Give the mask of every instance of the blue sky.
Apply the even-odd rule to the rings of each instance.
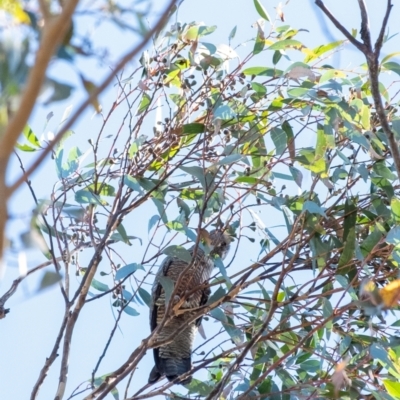
[[[37,276],[27,279],[7,305],[12,311],[1,323],[0,336],[1,347],[0,368],[2,375],[0,382],[1,397],[5,399],[27,399],[45,359],[49,355],[61,321],[63,310],[63,300],[56,286],[40,294],[36,293],[38,283]],[[90,378],[92,370],[108,338],[114,322],[113,310],[109,298],[105,297],[85,307],[76,328],[73,338],[67,396],[79,384]],[[217,25],[218,29],[207,40],[216,44],[227,43],[229,33],[237,25],[237,34],[232,43],[233,47],[254,37],[256,31],[251,25],[259,18],[251,0],[185,0],[179,9],[178,20],[182,22],[202,21],[207,25]],[[342,39],[342,35],[330,24],[311,0],[291,0],[284,9],[286,24],[309,31],[300,33],[298,39],[310,48],[332,41]],[[124,314],[117,332],[106,358],[99,369],[99,375],[113,371],[122,363],[149,332],[147,308],[137,308],[141,316],[133,317]],[[86,19],[84,23],[77,23],[77,30],[83,34],[90,32],[97,43],[111,47],[111,59],[115,60],[133,45],[134,36],[115,29],[109,24],[102,25],[97,29],[91,26],[92,22]],[[40,137],[47,114],[51,111],[55,112],[48,128],[55,131],[66,107],[72,105],[75,109],[85,96],[85,92],[78,88],[69,100],[47,106],[37,106],[30,122],[33,129]],[[71,142],[87,150],[89,137],[94,137],[102,120],[89,109],[74,127],[75,134]],[[360,24],[356,1],[325,1],[327,5],[348,29],[359,28]],[[33,177],[33,184],[39,198],[47,198],[57,177],[50,158]],[[23,186],[10,203],[10,213],[16,216],[27,215],[35,207],[27,189]],[[98,83],[109,70],[107,63],[79,60],[78,64],[86,77]],[[55,362],[40,392],[39,399],[49,399],[54,397],[58,383],[59,362]],[[331,62],[350,69],[363,62],[362,57],[348,45],[344,51]],[[59,62],[50,67],[52,75],[79,86],[78,77],[67,63]],[[372,31],[375,36],[381,21],[386,0],[367,1],[371,18]],[[9,255],[8,266],[0,283],[0,293],[3,294],[18,275],[18,269],[15,255]],[[142,209],[140,215],[132,215],[135,226],[141,227],[137,230],[130,227],[129,234],[141,236],[146,242],[147,220],[155,211],[149,206],[147,215]],[[149,351],[136,373],[132,386],[138,388],[146,381],[152,365],[152,357]],[[28,218],[14,220],[9,227],[9,236],[17,239],[20,233],[28,229]],[[115,88],[111,88],[100,97],[104,111],[108,110],[115,98]],[[29,269],[45,261],[37,250],[27,250]],[[400,40],[397,35],[384,47],[383,54],[400,51]],[[395,33],[400,15],[400,8],[395,4],[389,25],[391,33]],[[251,263],[248,248],[240,251],[233,263],[244,265]],[[129,262],[136,262],[135,253],[142,250],[136,241],[133,247],[124,249],[124,253]],[[273,17],[278,1],[263,0],[263,5]],[[19,165],[14,161],[10,169],[10,178],[19,175]],[[253,41],[238,49],[242,55],[252,50]],[[126,71],[132,70],[139,64],[136,60],[127,66]],[[214,330],[211,320],[206,326],[206,332]],[[24,156],[24,160],[29,164],[31,156]],[[113,124],[107,126],[112,134]],[[196,343],[202,343],[199,336]]]

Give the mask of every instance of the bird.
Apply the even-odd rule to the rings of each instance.
[[[152,289],[152,299],[150,309],[150,327],[153,332],[163,319],[167,308],[164,290],[161,283],[162,277],[168,277],[175,285],[182,274],[178,287],[174,287],[174,298],[170,300],[176,304],[180,303],[180,310],[189,310],[170,317],[155,336],[158,342],[173,336],[173,341],[153,349],[153,353],[155,364],[149,375],[148,383],[154,383],[164,376],[170,381],[183,385],[190,384],[192,376],[180,379],[179,376],[190,371],[192,367],[191,358],[193,344],[198,328],[201,323],[202,317],[192,320],[201,305],[206,304],[211,292],[209,288],[203,284],[208,282],[215,264],[215,258],[219,257],[224,260],[228,252],[233,238],[219,228],[210,232],[204,231],[205,242],[211,250],[208,255],[200,246],[193,246],[189,251],[193,259],[190,264],[176,257],[170,256],[164,259],[155,277]],[[199,286],[203,287],[196,291],[192,291]]]

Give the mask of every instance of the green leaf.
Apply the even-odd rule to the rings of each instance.
[[[212,386],[202,381],[193,378],[189,385],[185,386],[189,389],[189,393],[197,393],[201,396],[205,397],[209,395],[209,394],[213,388]]]
[[[259,0],[254,0],[254,4],[257,11],[260,16],[267,21],[270,21],[270,18],[266,10]]]
[[[218,106],[214,111],[214,118],[219,118],[224,121],[229,121],[235,118],[236,117],[236,113],[232,110],[232,108],[225,104],[224,105]]]
[[[54,285],[60,281],[61,277],[59,273],[57,272],[50,271],[46,271],[43,275],[40,282],[39,286],[38,291],[40,291]]]
[[[299,365],[300,368],[310,373],[314,373],[321,369],[321,365],[319,360],[307,360],[305,361]]]
[[[168,221],[166,225],[169,229],[184,233],[185,231],[185,226],[182,221],[178,221],[176,220],[174,221]]]
[[[75,194],[75,201],[81,204],[86,204],[84,203],[90,204],[103,205],[107,204],[107,202],[103,200],[102,200],[96,195],[89,191],[89,190],[84,189],[82,190],[78,190]]]
[[[234,181],[238,183],[246,183],[252,185],[259,183],[260,181],[259,179],[254,177],[248,176],[242,176],[235,178],[235,180]]]
[[[258,54],[262,52],[265,46],[265,40],[259,33],[256,38],[255,44],[253,50],[253,55],[254,55]]]
[[[354,257],[355,247],[356,234],[355,229],[357,213],[357,209],[355,205],[351,200],[347,200],[345,206],[344,231],[343,235],[344,243],[344,248],[341,255],[339,260],[338,267],[346,266],[352,259]]]
[[[391,396],[395,396],[396,398],[400,398],[400,382],[398,382],[392,381],[388,379],[384,379],[383,382],[384,385],[386,389]]]
[[[251,82],[251,86],[254,91],[261,97],[263,97],[267,92],[267,90],[265,86],[256,82]]]
[[[129,306],[125,306],[123,309],[123,311],[129,315],[133,316],[137,316],[141,314],[138,312],[133,308]]]
[[[124,175],[124,184],[130,188],[131,189],[138,192],[142,195],[144,194],[142,189],[137,180],[137,179],[129,175]]]
[[[159,215],[153,215],[150,219],[148,225],[148,234],[150,231],[154,226],[160,219]]]
[[[323,306],[323,310],[322,308],[324,318],[326,319],[330,318],[333,314],[333,308],[331,304],[327,298],[322,298]]]
[[[188,123],[190,124],[185,124],[182,126],[184,135],[185,134],[194,134],[201,133],[205,132],[205,125],[200,123]]]
[[[400,242],[400,226],[396,226],[392,228],[387,235],[386,240],[387,242],[391,244],[398,245]]]
[[[144,272],[144,267],[140,264],[134,263],[130,263],[132,264],[127,264],[127,265],[117,270],[116,274],[115,275],[115,280],[121,280],[133,273],[139,269],[143,270]]]
[[[383,190],[385,190],[384,191],[390,200],[394,195],[394,190],[392,185],[387,179],[378,177],[372,177],[371,180],[372,183]]]
[[[110,196],[115,196],[115,188],[112,186],[108,184],[102,183],[98,183],[96,189],[94,184],[89,185],[87,188],[89,190],[95,194],[97,195]]]
[[[373,166],[373,170],[377,175],[387,179],[390,180],[396,180],[397,178],[395,174],[386,166],[384,161],[377,161]]]
[[[242,159],[244,157],[240,154],[232,154],[230,155],[225,157],[219,161],[218,160],[217,165],[228,165],[236,162]]]
[[[215,257],[214,259],[214,263],[215,265],[219,270],[222,276],[223,276],[228,288],[230,288],[232,285],[231,281],[227,274],[226,269],[221,258],[219,257]]]
[[[334,69],[329,69],[329,70],[322,74],[321,78],[320,76],[319,84],[321,85],[323,83],[332,79],[341,78],[346,78],[346,74],[344,72]]]
[[[15,147],[22,151],[27,152],[34,152],[40,149],[30,146],[26,144],[22,144],[16,143]]]
[[[372,231],[362,242],[360,245],[360,249],[364,257],[368,256],[377,244],[379,243],[382,238],[383,234],[379,230],[379,229],[374,228]]]
[[[217,308],[214,309],[210,311],[211,316],[223,323],[228,323],[228,319],[226,315],[223,311],[223,310],[217,307]]]
[[[141,287],[139,288],[138,289],[138,293],[139,295],[146,305],[150,307],[152,302],[151,296],[146,290]]]
[[[241,344],[243,341],[243,332],[238,328],[231,323],[226,324],[224,323],[222,324],[225,330],[229,335],[235,344]]]
[[[23,134],[24,136],[34,147],[39,148],[41,147],[39,139],[36,136],[32,130],[28,125],[26,125],[23,130]]]
[[[400,55],[400,52],[394,52],[392,53],[391,53],[384,57],[381,62],[382,64],[386,63],[389,59]]]
[[[129,238],[125,229],[122,223],[120,223],[117,228],[117,231],[120,235],[124,243],[131,245]]]
[[[192,261],[192,257],[189,251],[183,247],[181,246],[173,245],[168,247],[163,250],[163,253],[169,256],[177,258],[186,262],[189,263]]]
[[[234,38],[237,30],[237,26],[235,26],[231,31],[228,38],[229,41]]]
[[[130,158],[134,158],[133,157],[139,150],[145,141],[146,139],[147,138],[143,135],[133,141],[131,145],[128,153]]]
[[[166,276],[159,276],[158,279],[162,286],[165,294],[165,301],[168,306],[168,304],[169,302],[174,289],[174,283],[171,278],[170,278]]]
[[[287,146],[287,138],[286,133],[283,129],[275,127],[273,128],[272,128],[270,132],[271,138],[276,148],[276,154],[281,156],[284,152]]]
[[[304,47],[304,45],[300,42],[296,40],[288,39],[286,40],[282,40],[275,43],[267,48],[267,50],[283,50],[288,48],[289,47]]]
[[[109,286],[95,279],[93,279],[90,285],[99,291],[105,292],[109,290]]]
[[[302,183],[303,175],[301,172],[301,171],[294,167],[290,166],[289,169],[297,185],[301,188]]]
[[[200,200],[202,199],[204,195],[204,191],[203,190],[193,189],[183,189],[181,192],[180,197],[185,200]]]
[[[396,198],[398,197],[393,197],[391,200],[391,205],[392,215],[394,219],[397,224],[400,223],[400,199]]]
[[[225,290],[221,285],[209,298],[206,304],[212,304],[217,301],[219,300],[226,295],[226,291]]]
[[[158,211],[162,221],[165,223],[163,224],[167,224],[168,220],[168,218],[164,206],[163,202],[158,199],[154,198],[152,198],[152,200],[156,207]]]
[[[399,64],[396,62],[388,62],[381,65],[388,70],[395,72],[396,74],[400,75],[400,64]]]
[[[149,106],[151,102],[151,98],[148,94],[144,92],[136,115],[139,115],[145,111],[146,111]]]
[[[287,94],[292,98],[300,98],[305,96],[309,93],[309,89],[307,88],[302,88],[298,87],[300,88],[295,88],[287,90]]]
[[[284,71],[273,69],[275,68],[263,67],[249,67],[241,72],[245,75],[265,76],[274,77],[278,77],[282,75]]]
[[[177,200],[177,204],[179,208],[180,213],[184,213],[183,214],[186,220],[188,220],[191,212],[190,208],[182,199],[178,197]]]
[[[324,210],[317,204],[315,202],[307,200],[307,201],[304,202],[303,206],[303,210],[309,211],[310,213],[314,214],[318,214],[324,217],[326,217]]]
[[[210,27],[203,25],[196,25],[190,27],[182,34],[182,38],[187,41],[191,41],[198,40],[199,37],[205,36],[210,34],[214,32],[217,28],[217,26],[210,26]]]
[[[192,167],[181,167],[180,169],[189,174],[197,178],[202,186],[205,190],[210,190],[214,180],[214,175],[210,172],[206,170],[205,171],[202,167],[194,166]]]
[[[355,291],[349,283],[348,279],[344,276],[340,275],[336,275],[335,278],[340,285],[345,289],[350,296],[353,301],[357,301],[358,299],[358,297]]]
[[[318,58],[323,54],[329,51],[334,49],[344,43],[344,40],[342,40],[338,41],[332,42],[328,44],[322,45],[313,49],[312,50],[313,55],[307,55],[304,61],[306,63],[308,63]]]

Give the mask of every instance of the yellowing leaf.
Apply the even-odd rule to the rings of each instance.
[[[81,74],[81,80],[84,87],[88,94],[91,95],[92,92],[97,88],[95,84],[92,82],[88,80],[86,80]],[[91,103],[97,113],[99,113],[102,111],[102,107],[100,103],[99,102],[97,97],[94,97],[91,101]]]
[[[332,376],[332,383],[334,387],[336,395],[342,387],[346,385],[349,386],[351,385],[351,381],[348,377],[346,373],[345,368],[347,366],[348,362],[349,361],[345,360],[336,365],[335,371]]]
[[[400,279],[398,279],[393,281],[381,289],[380,290],[379,292],[384,304],[386,308],[391,308],[397,305],[397,304],[400,300]]]
[[[22,5],[19,1],[15,0],[0,0],[0,9],[2,9],[11,15],[17,22],[25,24],[30,24],[30,20],[29,16],[23,9]]]

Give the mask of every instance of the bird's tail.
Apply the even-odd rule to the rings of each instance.
[[[191,358],[162,358],[160,357],[156,366],[154,366],[150,374],[149,379],[149,383],[153,383],[157,381],[161,378],[161,376],[165,375],[169,381],[175,381],[179,376],[188,372],[191,370]],[[184,385],[191,383],[192,377],[190,376],[181,380],[178,380],[175,382]]]
[[[161,377],[162,376],[158,369],[156,365],[152,368],[152,369],[149,376],[148,381],[148,383],[154,383],[158,381]]]

